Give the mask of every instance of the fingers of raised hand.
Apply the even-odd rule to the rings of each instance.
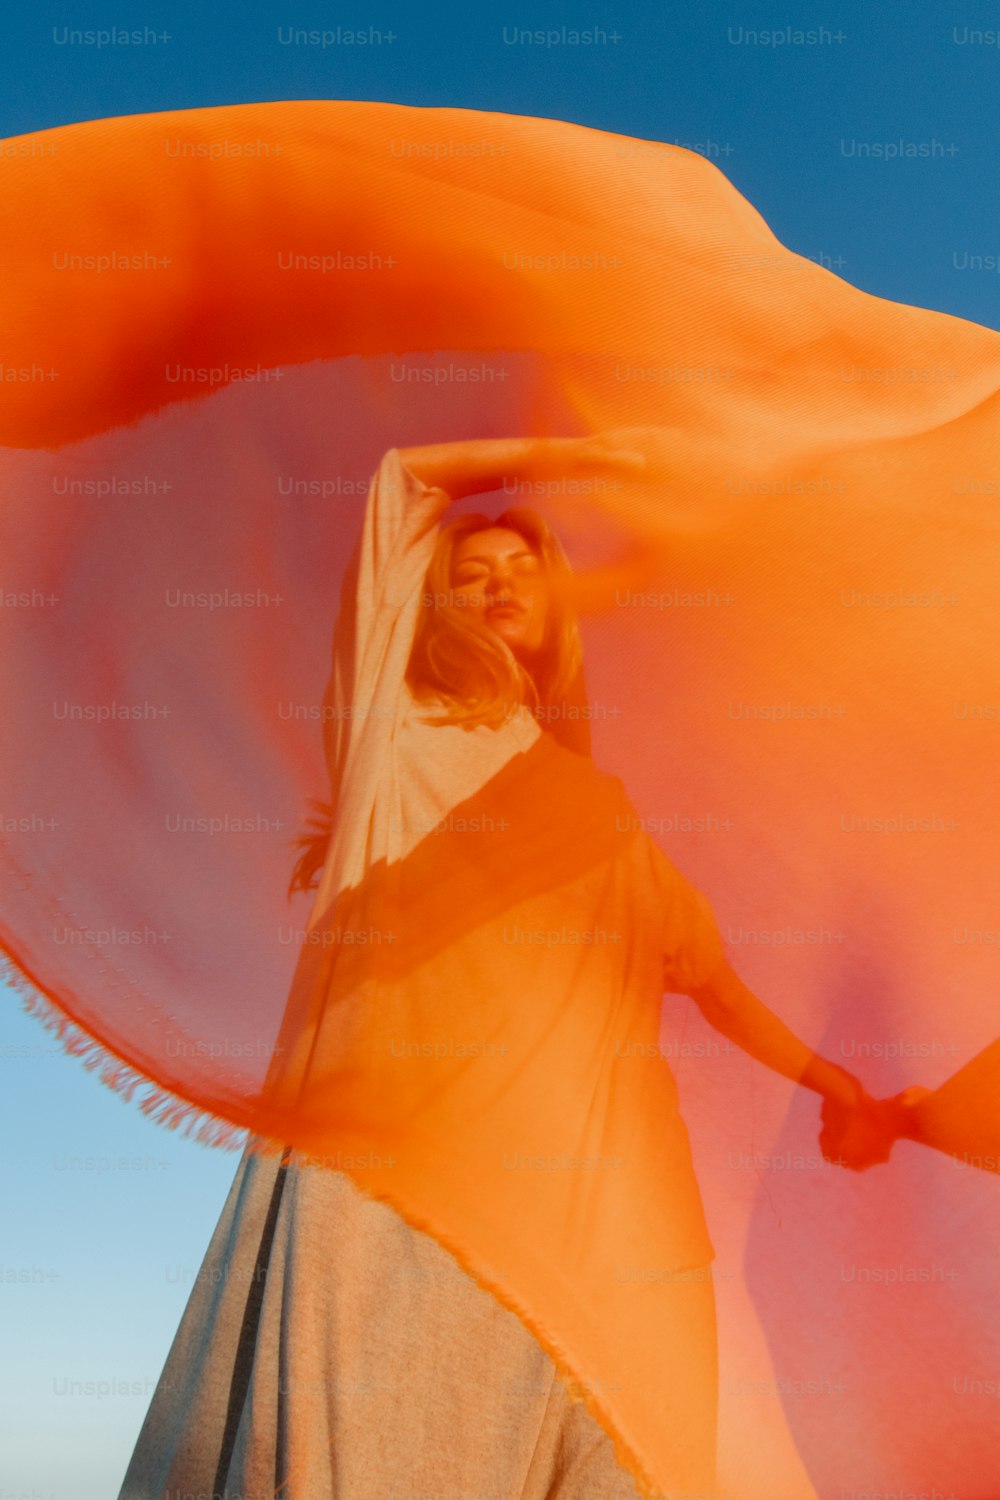
[[[583,462],[638,473],[646,469],[648,462],[647,454],[638,441],[642,434],[642,429],[623,429],[619,431],[594,434],[582,440],[577,455]]]

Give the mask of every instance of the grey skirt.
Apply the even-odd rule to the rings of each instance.
[[[552,1361],[519,1319],[472,1279],[433,1238],[409,1226],[390,1206],[366,1197],[344,1173],[244,1152],[157,1384],[119,1494],[119,1500],[636,1500],[639,1491],[615,1458],[612,1441],[579,1400],[572,1400]]]

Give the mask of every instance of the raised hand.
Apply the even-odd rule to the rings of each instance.
[[[562,455],[568,466],[576,468],[593,468],[639,474],[648,468],[648,456],[641,444],[647,437],[648,430],[643,428],[621,428],[577,438],[562,440],[565,445]]]

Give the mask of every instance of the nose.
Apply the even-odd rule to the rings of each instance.
[[[490,574],[487,581],[486,594],[489,605],[493,606],[499,603],[507,603],[512,601],[514,596],[511,586],[510,577],[506,569],[495,568]]]

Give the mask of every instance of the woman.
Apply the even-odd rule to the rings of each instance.
[[[466,1267],[385,1195],[365,1192],[362,1172],[248,1149],[236,1174],[125,1476],[119,1500],[199,1493],[225,1496],[360,1497],[431,1493],[519,1496],[523,1500],[637,1495],[630,1452],[604,1429],[601,1383],[573,1385],[556,1336],[506,1293],[506,1265]],[[498,489],[504,476],[546,478],[577,467],[619,474],[642,462],[612,438],[491,440],[388,450],[376,471],[338,622],[325,721],[333,798],[331,827],[305,840],[290,889],[319,887],[309,929],[322,934],[374,869],[406,868],[436,837],[450,813],[551,737],[573,758],[590,756],[580,639],[569,599],[570,570],[562,549],[542,517],[524,508],[438,524],[452,498]],[[627,843],[648,873],[648,891],[671,911],[662,985],[691,995],[712,1024],[753,1056],[824,1097],[827,1154],[859,1168],[885,1158],[903,1117],[895,1100],[876,1105],[847,1071],[813,1054],[742,984],[725,959],[711,908],[643,832]],[[713,1489],[717,1371],[711,1256],[683,1123],[668,1111],[659,1122],[666,1198],[685,1252],[657,1302],[674,1335],[674,1352],[663,1357],[655,1398],[664,1419],[677,1491],[708,1495]],[[292,997],[333,993],[326,948],[321,963],[305,950]],[[304,1032],[291,1027],[275,1089],[295,1073],[295,1048]],[[480,1055],[470,1097],[494,1088],[487,1057]],[[341,997],[364,969],[390,960],[365,955],[339,984]],[[503,833],[492,830],[492,861],[504,859]],[[668,1090],[661,1076],[648,1096],[651,1111]],[[640,902],[629,915],[639,925],[656,920]]]

